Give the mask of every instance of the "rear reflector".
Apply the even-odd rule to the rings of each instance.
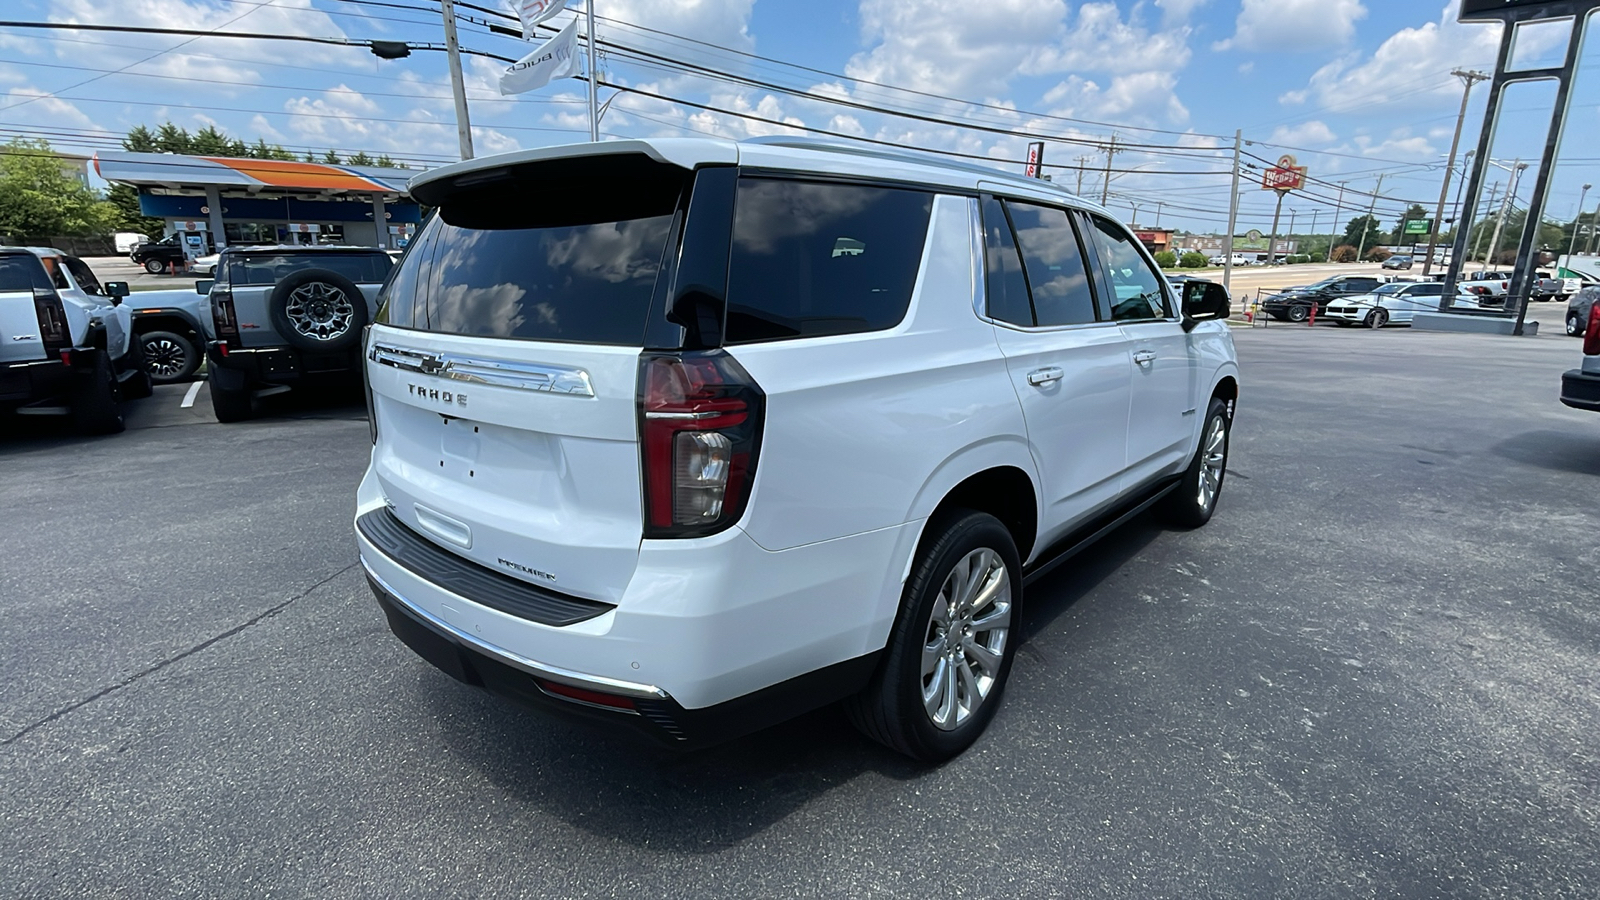
[[[636,711],[635,703],[632,698],[594,691],[541,679],[534,679],[539,687],[546,693],[557,697],[591,705],[624,711]]]

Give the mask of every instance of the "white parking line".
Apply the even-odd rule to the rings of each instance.
[[[198,393],[204,383],[198,380],[192,383],[183,400],[180,408],[192,408]]]

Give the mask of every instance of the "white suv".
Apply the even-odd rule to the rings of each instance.
[[[398,264],[364,347],[375,444],[355,512],[361,559],[393,631],[422,657],[461,680],[547,708],[632,726],[678,747],[734,736],[840,699],[867,734],[917,759],[946,759],[970,745],[994,714],[1017,646],[1024,584],[1139,510],[1160,503],[1177,523],[1197,527],[1211,516],[1223,478],[1238,374],[1221,286],[1193,281],[1180,301],[1138,241],[1106,212],[1043,183],[917,154],[890,154],[805,142],[672,139],[552,147],[463,162],[416,177],[412,195],[438,210]]]

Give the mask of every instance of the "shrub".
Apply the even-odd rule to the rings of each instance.
[[[1356,262],[1358,257],[1358,252],[1356,247],[1348,245],[1340,245],[1333,250],[1332,255],[1333,262],[1346,263]]]
[[[1191,251],[1184,254],[1179,262],[1180,268],[1204,268],[1207,264],[1207,258],[1205,254],[1197,251]]]
[[[1388,259],[1393,255],[1389,250],[1379,247],[1375,247],[1368,251],[1366,257],[1367,261],[1381,263]]]
[[[1162,268],[1174,268],[1177,264],[1177,255],[1171,251],[1159,251],[1154,256],[1155,262]]]
[[[1309,255],[1301,254],[1296,254],[1288,257],[1287,262],[1291,264],[1302,264],[1311,262],[1311,259]]]

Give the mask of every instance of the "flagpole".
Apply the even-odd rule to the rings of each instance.
[[[594,0],[587,0],[586,5],[587,29],[586,44],[588,68],[588,99],[591,141],[599,142],[599,119],[597,103],[595,40],[595,25]]]

